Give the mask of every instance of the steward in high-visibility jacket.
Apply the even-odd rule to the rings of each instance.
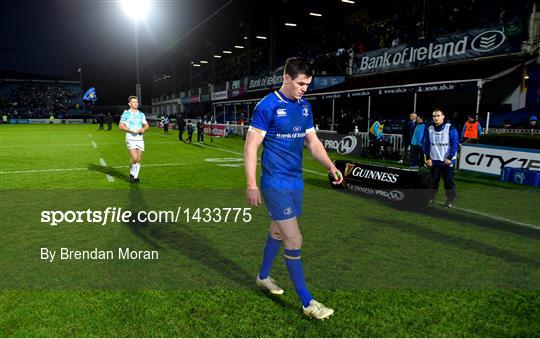
[[[481,126],[479,122],[475,120],[475,117],[471,115],[468,116],[468,120],[463,126],[461,138],[466,142],[477,142],[479,137],[483,134],[483,131]]]

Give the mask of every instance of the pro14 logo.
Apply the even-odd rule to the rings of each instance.
[[[327,140],[329,139],[324,140],[324,147],[327,149],[334,150],[338,152],[340,154],[349,154],[356,148],[357,144],[357,138],[354,136],[347,136],[345,137],[339,141],[333,140]]]

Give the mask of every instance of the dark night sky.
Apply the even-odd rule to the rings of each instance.
[[[83,66],[83,87],[96,86],[100,105],[123,103],[127,95],[133,94],[136,73],[133,22],[124,12],[119,0],[0,0],[0,71],[16,71],[78,80],[77,67]],[[212,50],[231,49],[234,44],[243,44],[245,32],[242,22],[247,22],[251,28],[251,35],[268,35],[271,15],[278,24],[283,25],[283,20],[294,19],[314,20],[306,17],[306,11],[313,9],[331,16],[331,12],[339,9],[343,13],[347,13],[357,6],[342,5],[340,1],[320,0],[150,0],[150,11],[145,20],[139,23],[139,48],[141,79],[144,97],[149,101],[154,74],[168,74],[186,78],[191,61],[212,58]],[[207,22],[201,24],[223,5],[227,5]],[[198,28],[180,41],[177,41],[200,23]]]
[[[102,63],[123,65],[132,64],[135,68],[134,43],[134,28],[131,19],[125,15],[118,1],[88,0],[19,0],[0,2],[0,70],[10,70],[67,77],[73,77],[75,70],[81,65]],[[152,1],[149,13],[145,21],[140,23],[139,36],[141,66],[151,60],[161,51],[168,47],[195,25],[226,2],[225,0],[205,1],[198,0],[186,1],[159,1]]]

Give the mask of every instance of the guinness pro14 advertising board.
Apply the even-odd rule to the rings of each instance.
[[[337,160],[333,163],[344,175],[343,183],[336,188],[343,188],[358,194],[373,197],[385,201],[409,207],[422,207],[427,205],[429,199],[428,190],[430,186],[431,179],[429,173],[422,171],[389,167],[377,165],[353,162],[345,160]],[[333,177],[329,177],[330,182],[334,181]]]

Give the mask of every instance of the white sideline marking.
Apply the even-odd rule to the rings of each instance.
[[[2,145],[2,149],[9,148],[35,147],[48,147],[55,146],[53,147],[64,146],[88,146],[88,144],[86,143],[75,143],[71,144],[36,144],[16,145],[12,145],[6,146]],[[100,142],[100,145],[125,145],[125,142]],[[151,145],[156,144],[178,144],[178,142],[152,142]]]
[[[78,168],[70,168],[48,169],[31,170],[13,171],[8,171],[0,172],[0,174],[21,174],[28,173],[51,172],[74,171],[90,170],[85,167],[80,167]],[[156,167],[175,166],[179,166],[188,165],[188,163],[167,163],[163,164],[145,164],[144,167]],[[129,167],[126,165],[121,165],[117,166],[108,166],[111,168],[124,168]]]
[[[97,143],[96,145],[95,141],[92,141],[92,146],[97,149]]]
[[[323,173],[312,170],[307,169],[303,168],[301,169],[305,172],[314,174],[327,177],[329,175],[324,173]]]
[[[113,182],[115,181],[113,177],[108,174],[106,174],[106,177],[109,182]],[[100,158],[100,162],[103,167],[107,167],[107,165],[104,159]]]
[[[31,170],[11,171],[6,171],[0,172],[0,174],[17,174],[30,173],[49,172],[54,172],[69,171],[73,171],[88,170],[88,168],[60,168],[58,169],[47,169]]]
[[[495,220],[506,222],[518,225],[524,227],[532,228],[538,230],[540,230],[540,226],[521,222],[510,219],[505,218],[496,216],[481,212],[464,208],[454,206],[454,207],[450,208],[453,209],[469,213],[478,215],[489,218]],[[445,205],[441,203],[438,205],[440,205],[444,206]]]

